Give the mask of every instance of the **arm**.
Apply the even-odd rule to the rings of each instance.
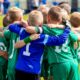
[[[19,41],[15,44],[15,48],[20,48],[24,46],[28,43],[32,41],[33,40],[34,40],[38,39],[40,35],[38,34],[34,34],[26,38],[24,39],[26,40],[21,40]]]
[[[7,52],[5,51],[1,51],[0,49],[0,56],[1,56],[7,60],[8,58]]]
[[[22,31],[24,29],[19,27],[15,24],[10,24],[12,25],[9,25],[8,29],[12,32],[13,32],[19,35]]]
[[[71,30],[73,31],[71,35],[71,37],[74,42],[79,41],[80,43],[80,32],[76,31],[76,29],[74,28]],[[78,29],[77,28],[77,30],[78,30]]]
[[[64,42],[65,44],[65,40],[66,41],[68,37],[70,32],[70,28],[67,27],[67,29],[66,27],[63,33],[63,34],[57,36],[53,36],[45,35],[41,34],[39,39],[37,40],[34,41],[36,42],[32,41],[34,43],[45,45],[52,46],[59,46],[63,44]],[[25,43],[25,38],[24,41]]]
[[[41,27],[37,27],[39,26],[33,27],[35,26],[30,26],[26,27],[26,30],[27,32],[32,34],[37,33],[43,33],[43,28],[41,28],[45,26],[44,25]],[[53,28],[57,28],[64,29],[66,27],[63,25],[57,25],[51,24],[47,24],[48,27]]]
[[[42,34],[41,33],[40,38],[39,37],[39,35],[36,37],[33,36],[35,35],[31,35],[34,37],[30,37],[32,36],[26,38],[25,39],[20,41],[15,44],[16,49],[17,48],[20,48],[24,46],[31,41],[33,42],[32,43],[40,44],[45,45],[55,46],[54,45],[58,46],[64,43],[66,40],[69,34],[70,30],[70,28],[66,28],[63,33],[62,35],[56,36],[51,36]],[[31,40],[34,40],[33,39],[35,40],[35,42]],[[33,38],[35,38],[38,40],[36,40]],[[29,40],[28,38],[29,38],[31,39]],[[39,38],[40,39],[38,39],[36,38]]]
[[[26,27],[26,30],[29,33],[33,34],[33,33],[43,33],[43,30],[44,30],[43,27],[44,27],[44,25],[42,27],[38,27],[38,26],[35,27],[35,26],[28,26],[28,27]],[[50,28],[61,28],[61,29],[64,29],[65,28],[65,26],[69,26],[71,28],[71,24],[69,23],[69,21],[66,21],[64,22],[64,25],[57,25],[57,24],[47,24],[48,27],[50,27]],[[64,25],[66,25],[64,26]]]

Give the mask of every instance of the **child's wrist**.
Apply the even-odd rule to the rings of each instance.
[[[32,41],[31,37],[28,37],[24,39],[24,43],[26,44]]]

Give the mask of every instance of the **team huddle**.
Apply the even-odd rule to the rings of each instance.
[[[0,73],[0,80],[40,80],[41,76],[42,78],[43,76],[44,80],[80,80],[80,38],[80,13],[78,12],[69,13],[71,12],[71,8],[69,4],[65,2],[63,2],[56,6],[49,7],[45,5],[41,5],[38,9],[39,10],[34,10],[30,12],[28,16],[28,20],[26,22],[23,18],[23,12],[20,8],[14,7],[10,8],[3,20],[3,24],[4,28],[1,28],[0,31]]]

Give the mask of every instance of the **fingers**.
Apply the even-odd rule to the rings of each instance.
[[[34,34],[29,37],[33,40],[34,40],[38,39],[40,36],[40,34]]]

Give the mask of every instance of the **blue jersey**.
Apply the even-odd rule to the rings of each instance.
[[[71,29],[67,28],[65,29],[63,34],[58,36],[52,36],[41,34],[39,39],[36,40],[31,42],[32,43],[29,43],[25,46],[21,48],[20,47],[18,59],[16,65],[16,69],[22,71],[35,74],[39,74],[40,72],[41,61],[41,57],[43,53],[44,49],[44,45],[48,45],[51,46],[58,45],[56,46],[63,44],[66,40],[69,34],[70,30]],[[12,24],[9,26],[9,30],[16,33],[20,36],[20,40],[22,40],[27,37],[31,35],[30,34],[26,32],[27,31],[23,28],[19,27],[21,25],[17,24]]]

